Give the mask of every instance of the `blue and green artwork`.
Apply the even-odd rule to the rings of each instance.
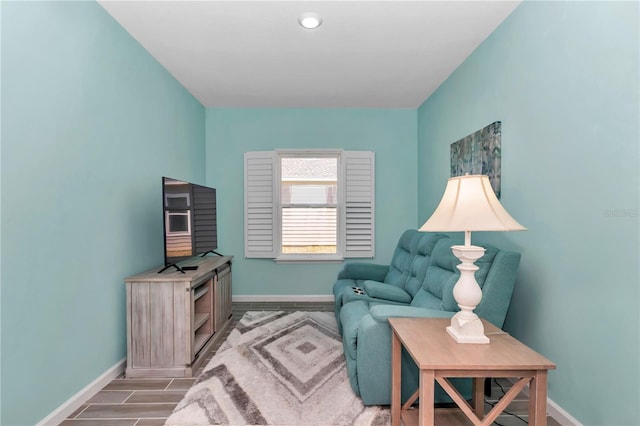
[[[501,122],[497,121],[451,144],[451,177],[469,174],[480,174],[487,175],[491,183],[493,189],[497,197],[500,198],[501,176]]]

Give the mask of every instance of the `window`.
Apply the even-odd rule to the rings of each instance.
[[[167,235],[191,235],[191,228],[190,211],[166,211],[165,215]]]
[[[366,151],[321,151],[279,151],[249,152],[245,154],[245,258],[272,258],[282,261],[333,261],[348,257],[374,257],[374,153]]]
[[[190,208],[190,193],[174,193],[166,192],[165,195],[165,205],[166,209],[186,209]],[[169,190],[172,187],[168,187]]]
[[[280,194],[280,234],[281,254],[337,254],[337,225],[338,205],[337,196],[338,168],[338,155],[316,156],[280,155],[280,180],[279,184]]]

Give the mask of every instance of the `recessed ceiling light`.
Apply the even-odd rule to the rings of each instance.
[[[298,20],[301,26],[306,29],[314,29],[320,26],[322,22],[321,17],[315,13],[308,12],[310,13],[305,13],[301,14]]]

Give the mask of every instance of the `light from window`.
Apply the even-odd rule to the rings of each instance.
[[[337,157],[304,157],[297,156],[281,158],[281,250],[282,254],[337,254],[337,232],[338,202],[337,198],[338,162]]]

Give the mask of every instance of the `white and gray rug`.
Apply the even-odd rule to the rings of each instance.
[[[332,312],[247,312],[176,408],[165,424],[173,426],[208,425],[276,425],[280,426],[379,425],[390,425],[390,412],[388,407],[365,407],[351,389],[346,370],[341,339],[337,332],[335,319]]]

